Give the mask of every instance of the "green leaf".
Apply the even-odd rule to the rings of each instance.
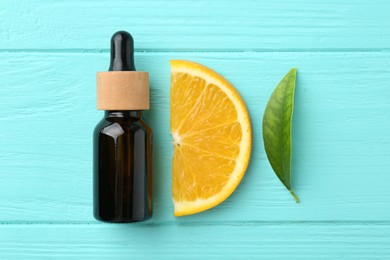
[[[269,161],[274,171],[280,180],[290,192],[298,204],[299,200],[293,191],[291,183],[291,170],[292,148],[292,117],[294,105],[294,95],[296,76],[296,69],[292,68],[280,82],[273,92],[267,104],[263,119],[263,136],[266,153]]]

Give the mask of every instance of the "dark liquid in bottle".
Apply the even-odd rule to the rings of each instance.
[[[152,211],[152,130],[141,118],[141,111],[106,111],[105,116],[96,127],[94,131],[94,216],[97,220],[109,222],[124,223],[142,221],[151,217]]]

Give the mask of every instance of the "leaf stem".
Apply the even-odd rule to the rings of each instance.
[[[291,190],[290,191],[290,192],[297,204],[298,203],[300,202],[300,201],[296,194]]]

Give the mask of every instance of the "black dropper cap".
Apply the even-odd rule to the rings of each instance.
[[[124,31],[118,31],[112,36],[111,41],[111,57],[109,71],[135,71],[134,58],[134,44],[132,36],[128,32]]]

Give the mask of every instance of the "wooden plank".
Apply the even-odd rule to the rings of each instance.
[[[201,258],[212,259],[346,259],[388,259],[390,255],[390,225],[324,224],[270,224],[258,225],[249,223],[237,224],[213,224],[200,226],[186,225],[164,225],[160,226],[150,225],[26,225],[0,225],[0,258],[5,259],[23,258],[34,259],[67,259],[72,258],[85,259],[106,259],[114,256],[118,259],[126,259],[130,257],[134,259],[197,259]]]
[[[240,52],[236,53],[140,53],[136,56],[138,69],[151,72],[151,99],[152,109],[145,116],[155,130],[154,171],[154,223],[173,221],[170,186],[171,148],[169,130],[169,59],[178,58],[195,60],[213,68],[227,77],[238,89],[247,103],[252,119],[254,134],[254,145],[251,163],[244,179],[233,196],[220,206],[203,214],[180,219],[180,223],[188,221],[240,221],[369,220],[388,220],[390,216],[390,191],[387,185],[390,181],[390,155],[388,134],[390,129],[390,110],[388,81],[390,74],[390,53],[385,52],[347,53],[334,52],[330,53],[268,53]],[[93,222],[92,213],[91,133],[102,114],[95,110],[95,71],[107,69],[107,53],[22,53],[2,53],[0,67],[0,130],[0,222],[40,222],[44,221]],[[295,190],[302,202],[296,205],[274,175],[266,159],[261,136],[261,121],[265,105],[273,89],[285,73],[293,66],[298,67],[298,75],[293,135],[294,147],[293,169]]]
[[[260,50],[343,49],[390,49],[390,18],[388,14],[390,2],[385,0],[375,0],[341,1],[337,0],[321,1],[302,0],[293,2],[288,0],[264,1],[243,0],[239,1],[178,0],[134,1],[83,1],[17,0],[19,1],[2,1],[0,11],[0,49],[107,49],[109,37],[117,30],[126,29],[133,33],[136,39],[137,50],[210,50],[253,49]]]

